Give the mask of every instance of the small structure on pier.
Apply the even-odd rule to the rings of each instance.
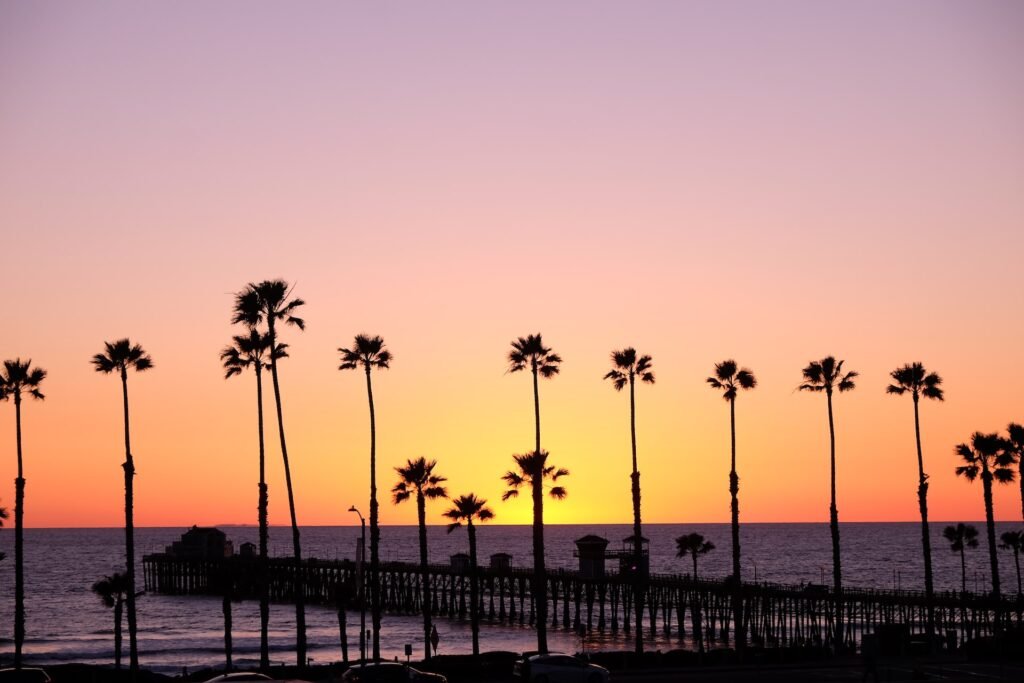
[[[635,575],[639,572],[640,576],[649,577],[649,539],[640,536],[641,550],[639,565],[637,567],[635,547],[635,535],[630,535],[622,540],[622,545],[619,550],[606,552],[606,557],[619,559],[619,573],[625,575]]]
[[[245,542],[240,545],[239,554],[242,557],[249,558],[254,558],[257,554],[257,548],[256,544],[249,542]]]
[[[573,555],[579,559],[579,572],[583,578],[603,578],[605,574],[606,549],[609,541],[602,537],[591,534],[575,540],[576,550]]]
[[[219,559],[234,556],[233,543],[227,538],[225,533],[214,527],[200,527],[195,526],[183,533],[180,540],[174,542],[166,548],[166,553],[171,556],[184,559]]]
[[[461,553],[456,553],[450,556],[450,567],[461,572],[468,572],[470,567],[470,558],[468,554],[459,552]]]
[[[498,570],[508,570],[511,566],[512,555],[504,552],[491,554],[489,565],[491,569]]]

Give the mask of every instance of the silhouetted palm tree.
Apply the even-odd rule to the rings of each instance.
[[[735,360],[730,359],[716,364],[714,375],[707,378],[706,382],[713,388],[723,392],[723,398],[729,403],[730,409],[731,458],[730,479],[733,572],[735,589],[733,601],[734,617],[737,645],[742,648],[745,644],[745,631],[743,627],[741,581],[741,562],[739,526],[739,509],[738,496],[739,480],[736,468],[736,454],[735,401],[740,390],[749,390],[756,387],[757,381],[752,371],[746,368],[739,368]]]
[[[927,618],[926,631],[929,643],[933,643],[935,621],[933,600],[934,598],[933,575],[927,505],[928,477],[924,470],[920,430],[919,405],[921,397],[940,401],[944,400],[944,392],[940,386],[942,379],[937,373],[928,373],[920,362],[909,363],[889,373],[894,382],[887,387],[887,394],[902,395],[909,392],[913,400],[916,447],[919,472],[918,498],[922,527],[922,545],[924,557],[925,589],[927,608]]]
[[[452,508],[445,512],[444,516],[452,520],[447,529],[449,534],[464,523],[467,527],[470,555],[470,579],[472,650],[474,656],[479,656],[479,612],[477,555],[476,536],[474,521],[483,522],[493,519],[494,513],[486,506],[487,500],[478,498],[472,492],[452,500]]]
[[[447,478],[434,474],[437,460],[427,461],[423,456],[413,460],[408,460],[405,466],[395,468],[400,478],[392,490],[394,503],[398,504],[415,495],[417,505],[420,553],[421,584],[423,596],[424,637],[425,659],[429,659],[431,655],[430,635],[431,629],[431,596],[429,572],[425,505],[428,499],[447,498],[447,491],[442,484]]]
[[[511,349],[508,354],[508,371],[513,373],[528,370],[532,373],[535,421],[535,453],[541,453],[541,427],[539,403],[539,377],[552,378],[560,372],[561,357],[544,344],[541,333],[537,333],[518,338],[511,343]],[[536,604],[537,618],[538,647],[541,652],[547,652],[546,625],[547,608],[545,568],[543,558],[543,523],[538,524],[535,510],[534,521],[534,584],[532,588]],[[538,537],[542,553],[539,560],[537,555]],[[538,594],[543,599],[537,600]]]
[[[126,603],[129,634],[129,655],[131,675],[133,680],[137,679],[138,669],[137,628],[135,602],[135,570],[133,508],[134,504],[133,483],[135,468],[131,450],[128,387],[128,370],[140,372],[153,368],[152,360],[140,345],[131,343],[129,339],[125,338],[114,342],[105,342],[104,352],[94,355],[92,362],[96,371],[106,374],[118,372],[122,385],[125,450],[125,461],[122,466],[124,474],[125,498],[126,572],[128,587]]]
[[[636,439],[635,382],[637,378],[646,383],[655,383],[655,376],[651,370],[652,360],[650,355],[638,356],[635,348],[629,347],[611,353],[613,367],[603,378],[612,381],[615,390],[620,391],[628,385],[630,394],[630,419],[632,462],[631,485],[633,510],[634,532],[635,594],[634,606],[637,626],[635,645],[635,651],[638,655],[643,653],[643,634],[642,623],[643,613],[642,586],[644,575],[643,571],[640,474],[638,469]]]
[[[535,452],[541,452],[541,440],[539,400],[539,386],[538,377],[550,378],[559,373],[562,359],[549,348],[544,346],[540,333],[519,338],[511,343],[512,348],[508,354],[509,372],[517,372],[529,369],[532,373],[535,414]]]
[[[706,540],[702,534],[696,532],[679,536],[675,540],[677,548],[677,557],[682,558],[691,555],[693,564],[693,571],[694,581],[698,580],[698,557],[706,554],[715,549],[715,545],[711,542]]]
[[[1020,554],[1023,547],[1024,549],[1024,532],[1020,531],[1008,531],[1002,533],[1000,537],[1000,548],[1013,551],[1014,557],[1018,587],[1018,594],[1022,593],[1020,562]]]
[[[843,650],[845,644],[843,626],[840,542],[836,496],[835,435],[832,401],[834,391],[842,393],[855,389],[855,380],[859,373],[852,371],[843,373],[843,360],[838,361],[831,355],[819,361],[812,361],[803,370],[804,383],[798,386],[800,390],[826,393],[827,401],[830,441],[830,490],[831,494],[830,513],[830,525],[832,541],[835,612],[835,646],[837,650]]]
[[[269,667],[269,640],[268,636],[269,614],[269,594],[266,579],[266,571],[268,555],[268,491],[265,474],[265,452],[264,429],[262,371],[269,368],[270,346],[270,334],[262,334],[253,326],[247,335],[233,336],[233,343],[221,351],[221,358],[225,372],[225,378],[229,378],[251,368],[254,372],[256,380],[257,416],[259,455],[258,509],[259,541],[260,638],[260,667],[265,670]],[[279,359],[287,356],[287,345],[278,343],[276,355]]]
[[[987,538],[989,547],[993,594],[997,597],[1001,594],[1000,586],[993,507],[992,486],[993,479],[1001,483],[1009,483],[1013,481],[1014,473],[1010,467],[1014,461],[1012,455],[1005,447],[1005,441],[996,433],[985,434],[976,431],[972,436],[970,444],[962,443],[956,447],[956,452],[966,464],[956,467],[956,474],[972,482],[980,475],[982,480],[984,501],[986,512]]]
[[[121,670],[122,640],[122,614],[124,602],[129,589],[127,577],[120,573],[115,573],[96,582],[92,586],[92,590],[101,600],[104,606],[108,608],[113,608],[114,626],[115,670]]]
[[[371,372],[373,368],[387,369],[394,356],[386,349],[383,340],[380,336],[371,337],[361,334],[356,336],[352,349],[338,348],[342,362],[338,370],[350,370],[362,367],[365,371],[370,420],[370,564],[372,606],[372,633],[373,657],[375,661],[380,659],[380,642],[381,604],[379,570],[379,544],[380,540],[379,515],[376,486],[376,434],[374,404],[372,389]]]
[[[537,618],[536,626],[539,652],[544,654],[548,651],[546,634],[547,596],[546,571],[544,553],[543,494],[546,479],[556,483],[560,478],[569,474],[568,470],[547,464],[548,453],[544,451],[537,451],[526,454],[512,455],[520,471],[508,471],[502,478],[510,488],[502,496],[503,501],[518,496],[520,486],[528,485],[531,490],[533,506],[533,535],[534,579],[532,588]],[[550,488],[549,493],[553,498],[560,500],[565,498],[567,491],[562,485],[555,485]]]
[[[305,302],[301,299],[293,297],[290,286],[284,280],[268,280],[248,284],[245,289],[236,294],[232,320],[233,324],[242,324],[251,329],[266,323],[270,349],[280,348],[277,333],[277,324],[293,325],[304,331],[305,321],[294,314]],[[304,580],[301,553],[301,541],[297,518],[283,418],[277,354],[271,354],[270,365],[280,443],[285,474],[292,530],[294,564],[294,593],[296,612],[296,652],[298,665],[305,666],[307,662]]]
[[[962,593],[966,593],[966,569],[965,550],[967,547],[974,548],[978,547],[978,531],[976,527],[959,522],[956,526],[951,525],[944,528],[943,535],[950,543],[951,551],[960,553],[961,558],[962,580]]]
[[[24,477],[23,466],[21,409],[23,394],[42,401],[44,397],[39,388],[46,375],[46,371],[38,367],[32,367],[31,360],[23,361],[19,359],[5,361],[0,376],[0,400],[8,400],[13,397],[15,407],[17,468],[15,508],[15,598],[14,633],[15,646],[14,667],[20,669],[22,665],[22,651],[25,635],[24,569],[24,494],[26,481]]]
[[[1024,518],[1024,426],[1016,423],[1010,423],[1007,428],[1007,444],[1006,448],[1013,453],[1014,457],[1018,464],[1018,478],[1020,483],[1022,512],[1022,518]]]

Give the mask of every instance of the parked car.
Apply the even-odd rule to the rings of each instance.
[[[12,668],[0,669],[0,683],[50,683],[52,679],[48,675],[43,669],[37,668],[23,668],[19,670]]]
[[[571,655],[555,653],[528,656],[516,661],[514,665],[513,674],[522,680],[531,683],[606,683],[609,679],[609,671],[603,667],[587,662]]]
[[[242,681],[273,681],[269,676],[255,672],[236,672],[223,674],[207,680],[205,683],[216,683]]]
[[[420,671],[412,667],[394,662],[379,662],[352,666],[343,673],[342,681],[346,683],[447,683],[447,679],[443,675]]]

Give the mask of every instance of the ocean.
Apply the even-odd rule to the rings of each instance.
[[[123,567],[123,529],[29,529],[25,531],[27,637],[25,647],[26,661],[35,664],[74,662],[105,664],[113,662],[113,615],[90,590],[93,582]],[[167,673],[223,664],[223,623],[220,598],[163,596],[152,594],[138,600],[140,662],[144,667]],[[788,584],[831,583],[831,545],[827,523],[744,524],[741,531],[744,579]],[[844,586],[924,589],[919,523],[841,523]],[[651,572],[686,574],[693,570],[689,559],[675,558],[674,537],[697,530],[718,547],[699,561],[701,577],[723,577],[731,571],[729,524],[644,525],[650,544]],[[575,568],[573,540],[590,533],[609,538],[611,550],[632,532],[630,525],[554,525],[546,527],[547,566]],[[531,529],[528,525],[480,525],[477,530],[481,565],[493,552],[511,553],[513,566],[532,566]],[[9,526],[0,531],[0,551],[8,554],[0,564],[0,667],[10,663],[13,655],[13,531]],[[360,533],[358,527],[308,527],[301,529],[304,557],[354,559]],[[308,606],[309,655],[316,663],[341,660],[337,616],[332,608]],[[259,624],[257,602],[234,604],[234,655],[236,667],[258,662]],[[418,654],[422,649],[421,620],[416,617],[384,615],[382,630],[382,655],[403,658],[406,642]],[[948,522],[931,522],[936,591],[960,590],[960,559],[940,534]],[[294,607],[278,603],[271,608],[272,661],[294,663]],[[385,526],[381,532],[381,561],[418,562],[417,528],[413,526]],[[515,626],[482,626],[481,649],[520,651],[536,646],[533,629]],[[550,630],[550,648],[569,652],[587,648],[630,649],[625,636],[595,635],[583,644],[577,636],[560,630]],[[466,551],[468,544],[464,528],[448,534],[444,526],[431,526],[428,531],[431,563],[446,563],[451,554]],[[163,551],[185,528],[142,528],[135,530],[140,588],[142,555]],[[989,573],[984,522],[972,522],[981,531],[980,546],[967,552],[968,590],[987,590]],[[439,617],[440,653],[470,652],[469,625]],[[1001,578],[1005,593],[1016,592],[1017,581],[1012,552],[999,550]],[[290,527],[270,528],[270,553],[275,556],[291,555]],[[238,548],[242,542],[259,540],[256,527],[221,527]],[[349,656],[358,657],[359,612],[348,614]],[[687,646],[661,634],[650,638],[648,648],[664,650]],[[1020,523],[997,523],[997,532],[1022,528]],[[127,627],[123,652],[127,658]]]

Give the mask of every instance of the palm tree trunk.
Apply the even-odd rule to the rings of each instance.
[[[479,656],[479,609],[477,555],[476,534],[472,519],[468,519],[467,525],[470,553],[470,589],[471,607],[470,611],[472,640],[472,653],[474,657]]]
[[[370,557],[372,637],[372,652],[374,661],[380,661],[380,651],[381,605],[379,568],[379,551],[380,533],[378,519],[378,506],[375,470],[376,466],[375,436],[375,414],[372,390],[371,373],[370,367],[366,365],[366,376],[370,421],[370,540],[371,559]]]
[[[962,578],[962,589],[961,593],[964,594],[966,593],[966,571],[965,552],[965,548],[963,544],[960,551],[961,556]]]
[[[982,476],[983,489],[986,512],[986,522],[990,559],[990,565],[992,576],[992,592],[997,599],[1001,594],[994,520],[992,488],[992,476],[986,464]]]
[[[844,649],[843,628],[841,567],[840,550],[840,537],[836,496],[835,432],[832,404],[832,391],[827,391],[827,399],[830,439],[830,489],[831,493],[830,516],[830,525],[832,540],[835,612],[835,648],[838,653]]]
[[[306,635],[304,582],[301,552],[300,532],[298,525],[283,420],[283,415],[276,358],[271,352],[271,372],[280,442],[285,473],[293,540],[293,553],[295,570],[294,577],[294,595],[296,610],[296,651],[298,666],[306,666]],[[273,316],[268,316],[268,327],[271,351],[276,347],[276,340]]]
[[[642,546],[642,535],[639,475],[638,467],[636,437],[635,408],[635,395],[634,374],[631,369],[629,376],[630,398],[630,417],[632,460],[632,495],[634,522],[634,607],[636,627],[635,638],[635,652],[638,657],[643,654],[643,611],[644,581]]]
[[[698,579],[698,563],[697,556],[696,552],[693,552],[692,555],[693,564],[694,578],[695,583]]]
[[[542,654],[548,652],[548,647],[546,634],[547,628],[547,595],[546,572],[544,554],[543,497],[543,480],[538,472],[532,482],[533,510],[533,539],[534,573],[533,598],[535,603],[538,650]]]
[[[22,668],[22,652],[25,635],[24,568],[24,541],[23,537],[24,521],[24,500],[25,480],[23,476],[21,415],[21,399],[20,390],[16,390],[15,397],[17,461],[17,468],[15,510],[15,607],[14,630],[15,648],[14,665],[16,669]]]
[[[262,377],[261,365],[257,363],[255,368],[257,391],[258,435],[259,447],[258,521],[259,525],[259,563],[258,578],[259,582],[260,640],[260,669],[266,671],[269,667],[269,588],[267,582],[268,544],[268,491],[265,475],[265,452]]]
[[[419,535],[421,582],[424,624],[424,636],[425,660],[429,660],[431,656],[430,634],[431,630],[431,603],[430,580],[428,564],[427,532],[425,520],[425,498],[422,490],[417,490],[417,503]]]
[[[729,401],[730,407],[731,459],[730,480],[732,543],[732,552],[734,584],[733,605],[734,629],[737,649],[742,649],[745,645],[745,632],[743,624],[743,613],[741,579],[739,512],[738,494],[739,482],[736,470],[735,398]]]
[[[913,397],[915,428],[915,434],[919,471],[919,480],[918,495],[921,518],[922,545],[924,556],[925,584],[925,596],[927,612],[926,632],[930,650],[934,648],[935,620],[933,578],[927,503],[927,495],[928,489],[927,476],[924,471],[919,418],[919,399],[916,392]]]
[[[115,670],[121,671],[122,647],[122,626],[123,598],[119,596],[115,601],[114,612],[114,622],[115,666]]]
[[[535,451],[539,453],[541,449],[541,432],[539,402],[539,388],[538,369],[536,360],[534,360],[532,366],[533,390],[534,396],[535,418]]]
[[[226,665],[226,672],[232,671],[232,610],[230,596],[226,591],[222,601],[222,610],[224,618],[224,641]]]
[[[547,629],[547,595],[546,572],[544,553],[543,504],[543,475],[540,479],[532,481],[533,507],[533,544],[534,568],[533,595],[537,620],[536,624],[538,647],[539,653],[547,653],[548,649],[546,633]],[[532,370],[535,415],[535,450],[538,455],[541,451],[538,368],[537,361],[533,359]]]
[[[127,587],[126,601],[129,638],[129,663],[132,681],[136,681],[138,674],[138,664],[135,575],[133,509],[134,504],[133,481],[135,470],[130,444],[129,400],[128,394],[127,370],[122,367],[121,374],[123,393],[123,407],[125,438],[125,451],[126,459],[123,465],[125,490],[126,573]]]
[[[1014,557],[1016,570],[1016,574],[1018,587],[1018,596],[1020,596],[1022,592],[1022,586],[1020,564],[1019,555],[1020,557],[1020,552],[1018,548],[1014,548]]]

